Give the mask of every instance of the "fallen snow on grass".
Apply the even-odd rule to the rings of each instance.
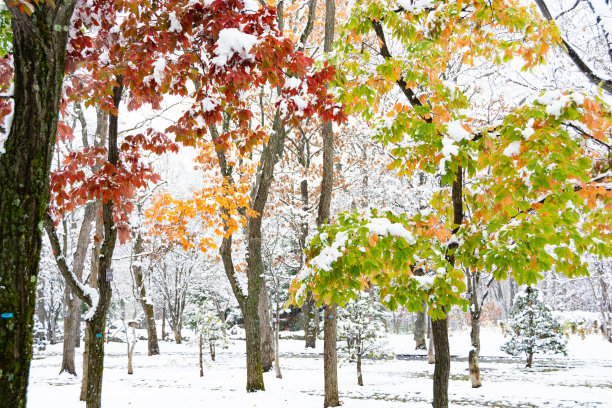
[[[234,341],[227,350],[218,350],[217,361],[212,362],[207,358],[204,377],[199,377],[197,348],[191,344],[160,343],[162,355],[148,357],[146,351],[146,341],[137,342],[134,360],[134,375],[127,375],[126,344],[107,343],[102,406],[164,408],[169,406],[194,407],[259,407],[278,408],[290,406],[296,408],[321,406],[323,400],[322,341],[317,341],[317,349],[305,351],[303,341],[282,339],[280,345],[283,380],[276,379],[274,372],[264,374],[266,391],[249,394],[245,392],[246,374],[243,341]],[[470,387],[466,357],[470,347],[468,331],[452,333],[450,339],[452,357],[449,397],[451,406],[484,407],[609,407],[612,400],[612,344],[606,343],[600,336],[592,335],[583,340],[578,336],[571,336],[568,346],[568,357],[535,355],[533,369],[525,369],[523,359],[506,357],[499,349],[504,340],[500,328],[484,328],[482,335],[481,364],[483,387],[475,390]],[[343,407],[361,408],[372,407],[399,407],[422,408],[431,407],[433,365],[428,365],[424,351],[415,352],[411,335],[391,335],[390,344],[398,358],[390,361],[364,360],[363,372],[365,387],[358,387],[354,364],[344,364],[339,367],[339,389]],[[58,376],[61,359],[61,343],[36,354],[32,364],[28,397],[28,408],[48,408],[51,397],[55,406],[66,408],[85,407],[79,400],[80,380],[64,375]]]

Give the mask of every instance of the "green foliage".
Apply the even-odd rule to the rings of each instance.
[[[11,24],[11,17],[10,12],[6,8],[4,2],[0,7],[0,57],[4,57],[7,55],[12,53],[12,48],[13,38]]]
[[[344,352],[344,356],[350,361],[354,361],[358,355],[362,357],[370,357],[378,359],[386,358],[393,358],[393,352],[386,348],[387,342],[387,333],[380,304],[377,300],[371,299],[369,293],[361,292],[356,299],[349,301],[344,307],[338,308],[338,339],[343,341],[340,350]]]
[[[510,313],[511,319],[506,330],[510,337],[506,343],[500,347],[502,351],[514,356],[524,353],[528,356],[537,353],[560,353],[566,355],[566,342],[564,338],[560,323],[555,320],[551,313],[550,309],[543,301],[537,288],[528,286],[515,296],[513,308]]]

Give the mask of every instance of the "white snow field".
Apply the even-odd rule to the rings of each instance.
[[[146,341],[139,341],[136,346],[133,375],[127,375],[126,344],[107,343],[106,351],[102,403],[103,407],[184,408],[264,407],[271,408],[291,407],[295,408],[320,407],[323,403],[322,341],[318,341],[316,351],[305,351],[301,340],[280,340],[282,379],[276,379],[273,371],[264,374],[266,392],[246,393],[245,346],[244,341],[234,340],[228,349],[217,351],[217,361],[212,362],[205,353],[206,365],[204,377],[199,377],[197,348],[195,344],[160,342],[161,356],[146,356]],[[506,357],[498,348],[504,341],[500,328],[483,328],[481,367],[483,388],[472,389],[469,382],[466,358],[469,348],[469,331],[451,333],[451,377],[449,393],[450,406],[484,407],[612,407],[612,345],[598,335],[588,335],[584,341],[578,336],[571,336],[568,345],[568,356],[535,355],[533,369],[525,369],[523,359]],[[354,364],[342,363],[339,369],[339,391],[343,407],[359,408],[394,407],[431,407],[433,366],[427,363],[424,352],[415,352],[412,335],[391,335],[391,345],[398,357],[389,361],[365,360],[363,369],[364,387],[358,386]],[[65,375],[58,376],[62,345],[58,344],[36,353],[31,367],[28,400],[28,408],[78,408],[86,406],[79,399],[80,379]],[[79,353],[78,362],[80,372],[81,357]]]

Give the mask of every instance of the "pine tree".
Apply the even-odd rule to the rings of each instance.
[[[566,341],[563,337],[560,324],[552,315],[549,307],[544,303],[539,290],[534,287],[528,286],[517,294],[514,300],[514,305],[510,313],[511,319],[506,330],[509,337],[508,341],[502,346],[501,350],[511,355],[516,356],[525,351],[527,358],[526,367],[531,367],[534,354],[538,352],[555,354],[560,353],[566,355]]]
[[[355,361],[357,366],[358,384],[363,387],[361,364],[362,358],[365,356],[375,358],[389,358],[394,355],[386,348],[386,340],[387,334],[382,312],[379,310],[381,306],[379,302],[374,302],[367,293],[361,292],[357,298],[348,302],[344,307],[338,308],[338,339],[345,340],[340,348],[346,358],[351,362]]]

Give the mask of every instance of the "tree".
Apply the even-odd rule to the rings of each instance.
[[[527,285],[522,291],[516,295],[514,305],[510,314],[511,319],[508,324],[509,328],[505,330],[509,335],[508,341],[501,346],[501,350],[511,355],[516,356],[523,353],[527,355],[526,367],[531,368],[534,354],[541,352],[567,355],[565,346],[567,342],[563,335],[561,325],[553,317],[550,309],[542,300],[539,289]]]
[[[382,312],[375,305],[369,294],[362,292],[356,298],[348,302],[345,306],[338,309],[338,338],[345,341],[340,349],[346,353],[346,358],[351,362],[356,362],[358,385],[363,386],[362,367],[362,357],[381,358],[388,358],[394,356],[391,352],[385,348],[387,335]]]
[[[226,327],[218,316],[216,308],[212,301],[204,298],[196,297],[190,304],[185,313],[187,325],[193,330],[195,335],[199,337],[199,354],[200,376],[203,376],[203,364],[202,351],[204,343],[208,345],[211,360],[215,362],[216,354],[216,348],[218,344],[226,346],[227,340],[225,333]]]
[[[36,289],[43,223],[49,198],[49,174],[56,135],[69,28],[76,0],[7,2],[11,17],[12,45],[12,59],[14,66],[13,108],[12,123],[7,124],[8,137],[0,137],[0,234],[0,284],[4,287],[0,302],[0,309],[7,317],[0,324],[0,386],[3,391],[0,397],[0,405],[25,408],[29,368],[31,358]],[[13,71],[5,59],[1,66],[2,90],[6,91]],[[2,102],[2,119],[8,114],[7,102]]]

